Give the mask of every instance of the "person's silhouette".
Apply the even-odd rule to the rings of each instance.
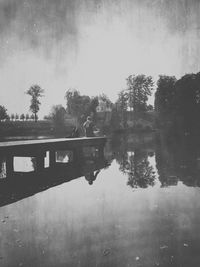
[[[95,181],[98,174],[99,174],[100,170],[98,170],[94,173],[95,172],[90,172],[85,175],[85,179],[87,180],[90,185],[92,185],[94,181]]]

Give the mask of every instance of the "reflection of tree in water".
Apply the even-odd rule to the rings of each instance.
[[[135,151],[134,155],[131,155],[129,158],[129,164],[125,167],[129,167],[127,168],[126,168],[125,172],[128,176],[128,180],[127,184],[133,188],[137,188],[138,187],[142,188],[146,188],[149,186],[153,186],[155,183],[155,173],[152,166],[150,166],[150,164],[148,160],[148,155],[145,153],[141,153],[141,151]]]
[[[5,158],[1,157],[0,158],[0,178],[4,178],[6,175],[5,162]]]
[[[56,161],[63,162],[65,162],[72,161],[73,155],[72,151],[66,151],[62,150],[64,151],[57,151],[56,154]]]
[[[173,139],[171,136],[170,141],[166,139],[165,135],[161,134],[159,138],[157,143],[156,156],[156,164],[158,171],[159,177],[158,177],[160,181],[162,186],[176,185],[179,180],[183,182],[186,186],[200,186],[200,145],[199,138],[194,136],[186,136],[183,134],[179,136],[179,139]]]
[[[0,157],[0,174],[2,172],[3,166],[3,159],[4,158]]]
[[[114,157],[119,165],[120,165],[120,169],[122,172],[123,168],[121,170],[121,165],[124,166],[126,165],[128,160],[127,147],[127,139],[126,135],[121,135],[123,136],[114,136],[111,141],[111,148],[113,152]]]
[[[32,167],[35,171],[37,169],[36,158],[35,157],[31,157]]]
[[[150,164],[148,158],[148,156],[153,156],[152,152],[148,152],[149,145],[145,146],[144,139],[142,139],[140,144],[139,140],[138,139],[136,143],[129,143],[127,141],[128,139],[126,135],[122,136],[120,140],[115,141],[115,146],[114,148],[116,161],[119,165],[119,170],[128,176],[128,180],[127,185],[131,186],[132,188],[136,188],[138,187],[143,188],[147,188],[148,186],[152,186],[154,185],[156,176],[153,168]]]

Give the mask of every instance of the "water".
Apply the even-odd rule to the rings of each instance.
[[[79,165],[80,173],[72,165],[65,174],[68,180],[58,179],[57,184],[54,179],[49,182],[43,181],[41,176],[31,189],[24,181],[19,187],[11,188],[7,186],[5,190],[1,190],[0,201],[0,238],[1,242],[0,257],[0,266],[71,266],[82,266],[86,267],[101,266],[113,267],[136,266],[200,266],[200,256],[199,252],[200,240],[199,226],[200,222],[199,155],[199,147],[195,141],[187,140],[166,144],[162,139],[156,140],[153,135],[139,136],[119,136],[110,141],[105,151],[105,156],[109,163],[101,161],[97,163],[90,159],[83,165]],[[90,185],[88,177],[91,172],[97,173],[96,179]],[[27,163],[31,159],[26,159],[23,165],[27,167]],[[59,160],[67,158],[58,155]],[[18,162],[17,164],[21,169],[23,164]],[[58,177],[63,176],[55,172]],[[78,178],[81,174],[85,175]]]

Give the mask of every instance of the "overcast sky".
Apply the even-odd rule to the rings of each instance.
[[[126,77],[131,74],[140,74],[153,75],[155,80],[160,74],[174,75],[178,78],[186,73],[196,72],[200,71],[200,0],[194,0],[22,0],[0,0],[0,105],[5,105],[9,113],[28,113],[30,98],[23,93],[33,84],[39,84],[45,91],[45,96],[42,100],[40,115],[48,114],[52,105],[59,104],[65,104],[64,95],[66,90],[70,88],[76,88],[83,94],[87,94],[91,96],[97,95],[103,92],[109,96],[112,101],[116,100],[118,92],[126,87]]]

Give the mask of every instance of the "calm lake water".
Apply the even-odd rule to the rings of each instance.
[[[165,266],[190,267],[200,267],[200,233],[199,229],[200,221],[200,148],[193,140],[180,140],[176,142],[167,144],[162,138],[156,138],[152,135],[130,135],[116,137],[109,141],[105,151],[106,164],[98,165],[103,167],[98,168],[91,160],[82,166],[87,169],[82,170],[83,176],[76,179],[73,168],[68,172],[68,181],[63,181],[59,184],[52,184],[45,188],[44,184],[36,187],[28,194],[25,186],[18,195],[16,187],[1,190],[0,201],[0,266],[57,267],[63,266],[100,267]],[[33,167],[31,159],[15,159],[15,169],[27,171]],[[97,175],[92,184],[87,175],[91,170]],[[58,161],[68,161],[70,156],[57,155]],[[2,158],[2,165],[1,182],[4,183],[4,163]],[[69,177],[73,173],[73,178]]]

